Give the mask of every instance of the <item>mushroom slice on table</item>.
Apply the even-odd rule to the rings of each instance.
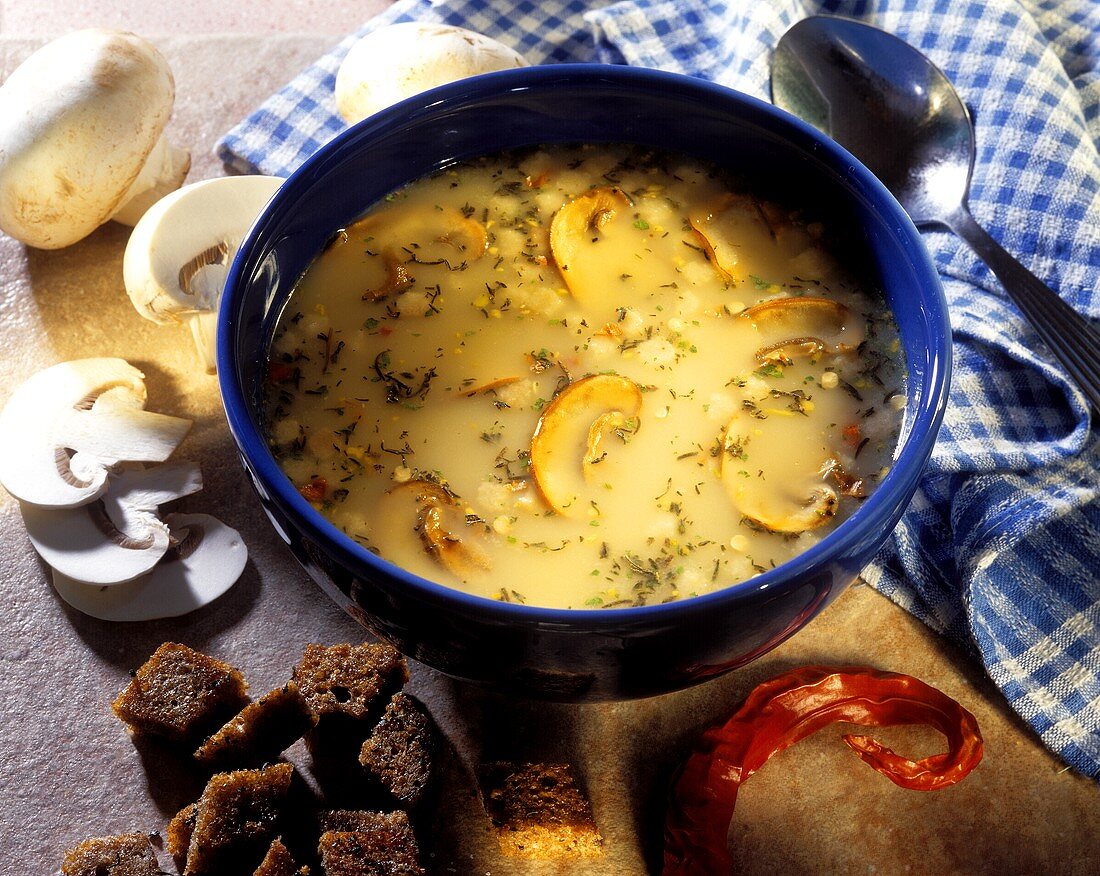
[[[464,386],[459,393],[461,396],[469,398],[474,396],[492,393],[499,388],[513,384],[521,380],[521,376],[505,376],[485,381],[478,381],[470,386]]]
[[[756,305],[741,312],[737,318],[751,322],[760,334],[761,345],[756,352],[756,358],[762,362],[770,358],[788,358],[794,356],[853,352],[864,339],[866,320],[835,300],[806,296],[774,299]]]
[[[544,408],[532,436],[531,470],[540,493],[553,510],[564,515],[587,513],[589,506],[580,500],[587,491],[586,485],[597,477],[597,469],[607,454],[608,440],[614,434],[625,440],[637,429],[642,403],[642,392],[632,380],[617,375],[605,374],[582,378],[567,386]]]
[[[416,503],[417,513],[415,529],[427,553],[438,563],[462,579],[490,568],[489,558],[478,544],[479,533],[473,527],[485,525],[481,521],[468,518],[459,499],[440,485],[431,481],[416,479],[392,488],[391,493],[401,492],[412,495]]]
[[[747,525],[775,532],[795,534],[814,529],[831,520],[838,510],[838,495],[824,480],[834,456],[825,439],[821,424],[780,409],[770,410],[761,402],[751,411],[739,411],[726,428],[720,465],[720,476],[729,497]]]
[[[629,216],[632,204],[628,196],[619,188],[607,186],[591,190],[567,203],[556,212],[551,222],[549,238],[552,255],[572,296],[582,302],[594,302],[604,290],[606,278],[600,268],[608,263],[604,248],[597,246],[599,238],[608,232],[617,221]]]
[[[527,66],[523,57],[498,41],[476,32],[453,26],[421,22],[405,22],[382,27],[359,39],[351,48],[340,65],[335,82],[335,100],[340,115],[350,123],[355,123],[393,104],[419,93],[444,84],[484,73]]]
[[[151,44],[134,34],[98,29],[76,31],[44,45],[19,66],[0,87],[0,229],[28,245],[46,249],[60,248],[79,241],[111,218],[132,225],[153,202],[182,183],[190,167],[190,154],[169,146],[163,135],[174,101],[174,80],[166,61]]]
[[[216,371],[214,354],[218,305],[231,262],[249,227],[283,182],[282,178],[255,175],[217,178],[190,184],[164,197],[151,207],[137,224],[126,247],[123,264],[124,285],[133,304],[141,315],[157,324],[189,323],[202,365],[209,374]]]
[[[111,476],[108,490],[100,501],[76,508],[53,509],[27,504],[22,505],[24,522],[32,544],[40,555],[53,569],[70,578],[87,584],[112,585],[127,582],[146,574],[164,557],[171,545],[169,527],[158,515],[158,506],[202,490],[202,480],[198,467],[190,463],[170,463],[148,468],[134,464]]]
[[[108,468],[121,461],[160,462],[168,458],[182,440],[192,424],[188,420],[142,410],[146,396],[142,372],[118,358],[92,358],[59,363],[32,376],[15,391],[0,414],[0,482],[12,495],[26,503],[51,507],[73,507],[93,501],[106,491]]]
[[[149,573],[126,583],[109,586],[82,583],[55,570],[53,574],[54,587],[65,602],[82,613],[102,620],[128,622],[177,617],[198,609],[212,602],[225,593],[241,576],[247,560],[247,549],[238,532],[210,515],[202,514],[168,514],[164,521],[177,543]]]

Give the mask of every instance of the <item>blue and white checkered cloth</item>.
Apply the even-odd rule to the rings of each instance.
[[[334,110],[333,87],[340,60],[357,37],[385,24],[409,19],[470,27],[512,46],[534,63],[597,61],[653,67],[710,79],[766,99],[771,48],[796,20],[820,12],[858,17],[894,33],[925,52],[953,80],[976,120],[978,149],[970,205],[979,222],[1080,311],[1100,318],[1100,4],[1093,0],[754,0],[401,0],[308,68],[225,137],[218,153],[233,170],[285,175],[345,126]],[[920,489],[898,528],[864,576],[874,587],[979,657],[1012,706],[1070,766],[1100,779],[1100,431],[1090,431],[1087,404],[1007,299],[997,280],[966,246],[946,232],[926,232],[924,238],[942,277],[954,321],[954,385],[940,439]]]

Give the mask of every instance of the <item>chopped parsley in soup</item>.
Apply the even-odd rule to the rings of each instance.
[[[425,578],[498,600],[568,608],[636,606],[703,594],[744,581],[806,550],[854,511],[885,473],[895,451],[904,402],[904,373],[896,330],[880,298],[861,286],[857,268],[838,257],[829,223],[756,197],[702,162],[620,146],[570,146],[508,153],[461,164],[395,191],[337,234],[304,274],[285,306],[272,343],[266,386],[266,429],[271,448],[291,481],[333,524],[366,548]]]

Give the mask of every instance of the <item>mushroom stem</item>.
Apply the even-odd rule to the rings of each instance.
[[[111,216],[113,220],[132,227],[154,203],[181,186],[190,169],[191,161],[189,152],[172,146],[168,143],[166,135],[162,133],[137,176],[119,201],[119,205]]]
[[[187,319],[199,358],[207,374],[216,374],[216,352],[217,310],[206,312],[199,312]]]
[[[112,406],[105,409],[96,407],[89,411],[73,410],[62,411],[55,422],[54,438],[58,446],[63,446],[77,453],[89,454],[105,464],[112,465],[120,461],[161,462],[167,459],[181,442],[192,425],[189,420],[139,409]]]

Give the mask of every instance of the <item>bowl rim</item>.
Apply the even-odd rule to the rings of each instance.
[[[242,456],[268,496],[305,534],[337,555],[340,563],[356,571],[365,565],[374,576],[396,580],[408,593],[430,603],[445,602],[485,619],[513,624],[589,630],[631,627],[732,606],[765,593],[773,599],[798,586],[810,570],[850,551],[887,522],[891,494],[916,483],[934,445],[946,408],[951,367],[951,331],[946,301],[936,269],[914,223],[886,187],[853,155],[809,124],[763,100],[710,81],[654,69],[602,64],[564,64],[527,67],[481,75],[435,88],[391,106],[341,132],[305,160],[275,194],[250,228],[231,264],[221,301],[217,330],[216,357],[222,398],[228,424]],[[495,94],[550,88],[557,82],[583,82],[589,79],[628,89],[685,91],[731,107],[739,114],[767,120],[769,130],[786,127],[795,141],[807,142],[817,158],[839,176],[890,226],[911,260],[911,269],[929,293],[923,314],[929,337],[926,373],[916,412],[906,415],[906,437],[886,477],[855,513],[810,548],[762,574],[703,594],[650,605],[621,608],[557,608],[500,601],[423,578],[367,550],[328,521],[303,498],[272,456],[243,391],[234,353],[238,306],[246,267],[255,268],[255,253],[285,204],[296,202],[327,164],[379,134],[409,122],[411,114],[442,111]]]

